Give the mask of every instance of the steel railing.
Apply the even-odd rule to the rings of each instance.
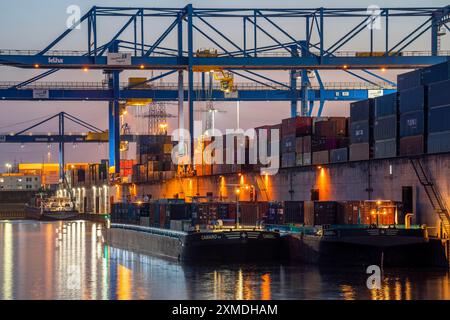
[[[69,81],[67,82],[35,82],[20,87],[20,89],[50,89],[55,90],[59,89],[70,90],[77,90],[81,89],[90,90],[108,90],[108,85],[103,82],[77,82]],[[385,82],[366,83],[364,82],[323,82],[325,89],[345,90],[358,89],[395,89],[396,87],[389,83]],[[257,83],[243,82],[233,84],[237,90],[289,90],[289,84],[287,83],[278,84],[278,83],[267,82],[263,84]],[[178,90],[178,84],[174,82],[165,82],[167,83],[147,84],[145,88],[133,88],[133,90]],[[0,81],[0,89],[8,89],[18,85],[22,82]],[[195,83],[194,86],[195,91],[203,90],[203,86],[199,83]],[[121,89],[125,89],[130,85],[126,82],[122,82],[120,85]],[[319,84],[312,84],[310,88],[316,90],[320,89]],[[213,90],[220,90],[220,86],[217,84],[213,84]],[[185,83],[184,89],[189,89]],[[208,90],[206,86],[205,90]]]

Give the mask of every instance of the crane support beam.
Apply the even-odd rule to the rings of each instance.
[[[33,89],[7,90],[0,89],[0,99],[4,101],[91,101],[111,101],[115,99],[111,90],[103,89],[90,90],[84,89],[75,90],[67,89],[48,89],[48,96],[45,97],[33,95]],[[211,100],[217,101],[291,101],[292,95],[291,90],[277,89],[261,86],[258,90],[248,89],[237,90],[237,96],[232,97],[225,95],[225,93],[217,89],[213,90]],[[179,97],[179,91],[175,86],[173,89],[161,90],[121,90],[120,98],[124,100],[131,99],[153,99],[153,101],[178,101]],[[369,90],[362,87],[354,89],[343,86],[342,89],[323,89],[325,100],[336,101],[351,101],[361,99],[367,99]],[[308,89],[308,101],[319,101],[321,96],[319,89]],[[191,93],[194,101],[203,101],[207,93],[200,90],[195,90]],[[373,89],[383,89],[386,94],[397,91],[392,88],[376,88],[375,85]],[[188,101],[188,90],[184,89],[184,100]],[[294,96],[301,97],[301,90],[297,90]]]
[[[331,57],[325,56],[320,59],[316,56],[308,57],[282,57],[278,56],[248,57],[192,57],[189,64],[187,58],[173,57],[131,57],[131,65],[123,65],[119,67],[124,70],[141,70],[144,65],[146,69],[161,70],[187,69],[189,65],[196,68],[210,69],[216,67],[227,69],[270,70],[293,70],[305,68],[310,69],[342,69],[345,64],[350,69],[378,69],[382,68],[405,69],[420,68],[450,60],[450,52],[440,56],[422,55],[414,56],[412,51],[410,56],[366,57],[350,56],[337,56]],[[25,68],[55,69],[85,69],[116,70],[117,66],[107,65],[107,57],[57,56],[59,55],[45,56],[5,55],[0,54],[0,65]],[[53,62],[60,61],[60,63]]]

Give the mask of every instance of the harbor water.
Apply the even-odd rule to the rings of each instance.
[[[104,243],[103,225],[83,221],[65,222],[2,221],[0,225],[0,299],[145,299],[297,299],[375,299],[398,300],[421,299],[450,299],[450,278],[447,270],[425,270],[387,269],[382,272],[380,288],[368,289],[367,284],[368,275],[365,268],[339,269],[291,264],[201,265],[187,265],[172,261],[108,247]]]

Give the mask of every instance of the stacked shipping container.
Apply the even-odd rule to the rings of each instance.
[[[365,160],[372,158],[373,134],[373,99],[368,99],[351,103],[350,108],[350,138],[351,142],[350,149],[350,161]]]
[[[374,158],[383,158],[396,157],[397,155],[398,122],[398,104],[397,93],[393,93],[387,95],[381,96],[374,99],[374,109],[375,113],[374,124]]]

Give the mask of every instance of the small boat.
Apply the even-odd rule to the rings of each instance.
[[[33,199],[30,204],[27,205],[26,208],[27,217],[31,219],[44,220],[48,221],[59,220],[71,220],[76,219],[79,214],[78,210],[76,210],[73,201],[69,197],[65,197],[53,196],[45,198],[42,195]]]

